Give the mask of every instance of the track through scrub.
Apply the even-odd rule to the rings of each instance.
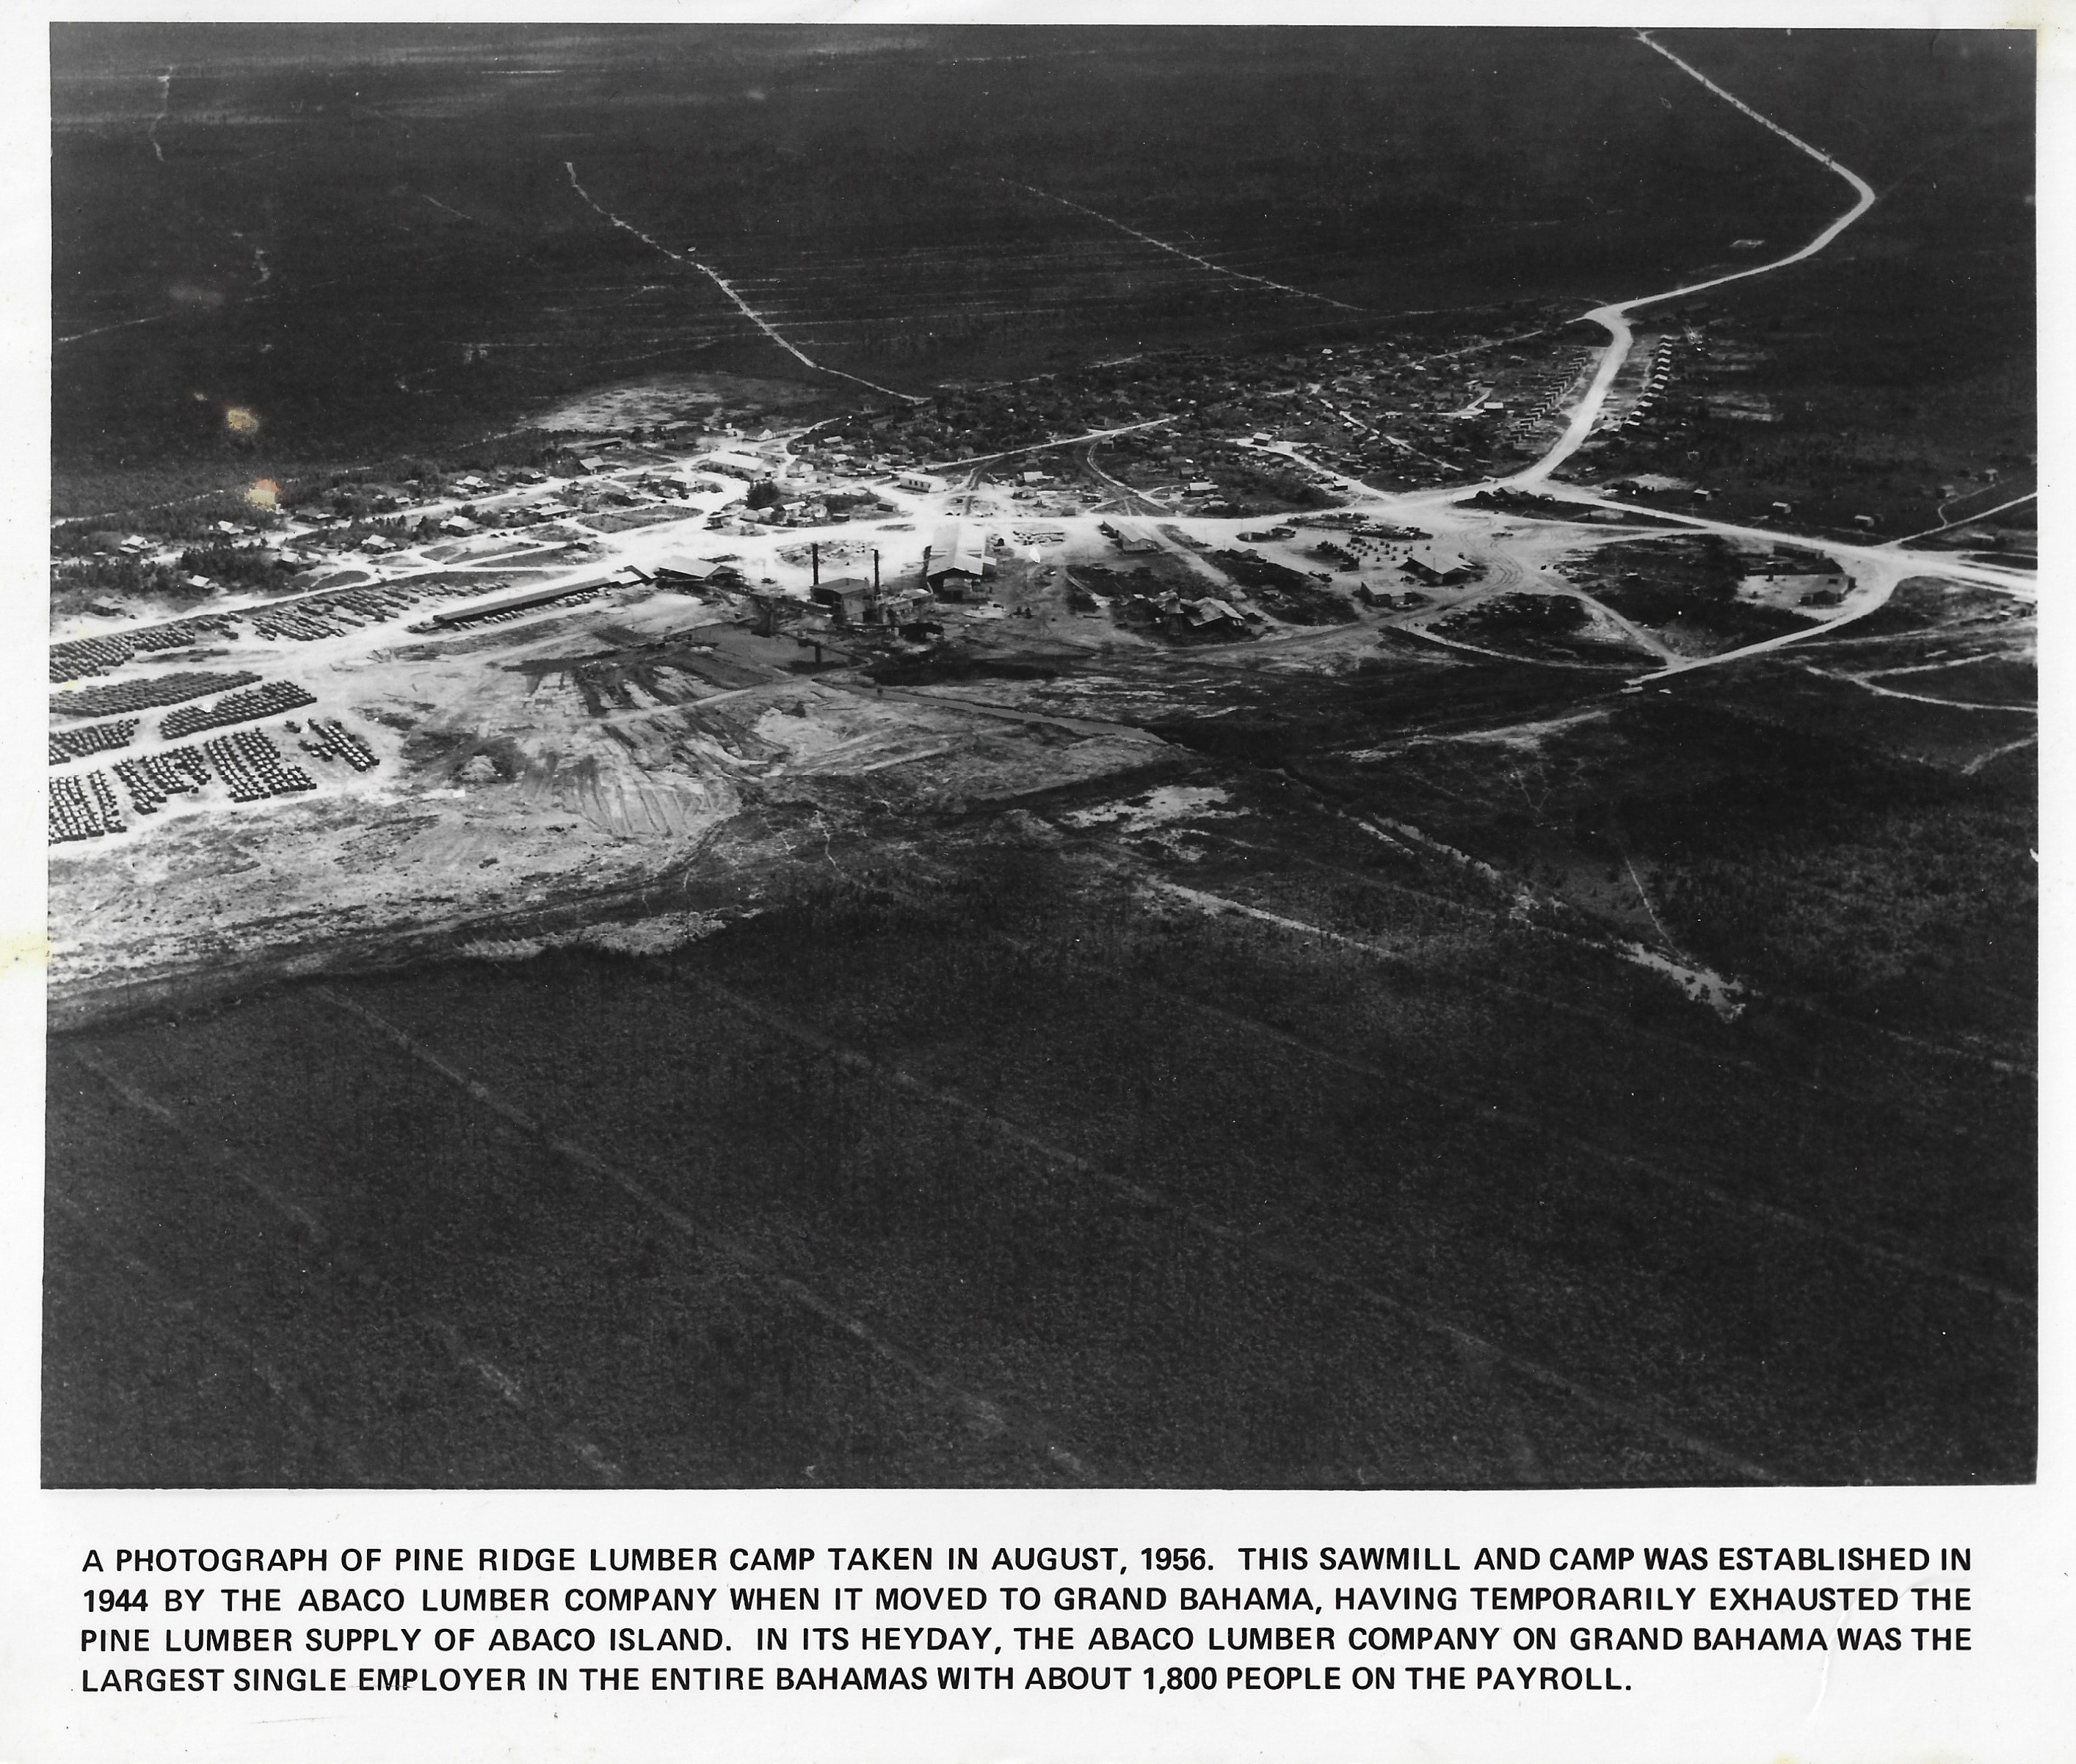
[[[1961,711],[1995,712],[2038,717],[2038,706],[2020,703],[2001,704],[1991,701],[1958,700],[1901,691],[1879,684],[1871,676],[1841,672],[1804,663],[1801,671],[1820,679],[1849,684],[1882,697]]]
[[[2007,755],[2037,745],[2039,736],[2035,733],[2005,745],[1988,751],[1970,761],[1962,769],[1962,775],[1971,776],[1978,773],[1995,761]]]
[[[919,396],[902,393],[843,370],[831,367],[812,359],[788,339],[741,297],[731,283],[716,271],[687,255],[675,251],[597,202],[579,180],[574,162],[564,162],[571,187],[589,207],[616,226],[676,263],[695,270],[709,279],[749,322],[777,346],[811,369],[851,381],[879,393],[916,405],[927,401]]]
[[[1958,519],[1948,520],[1943,518],[1947,503],[1941,503],[1937,511],[1942,517],[1941,525],[1905,536],[1894,542],[1901,545],[1916,539],[1929,538],[1958,527],[1966,526],[2037,500],[2037,492],[2030,492],[2023,495]]]
[[[1468,1355],[1501,1366],[1535,1386],[1750,1482],[1771,1485],[1784,1479],[1763,1464],[1735,1454],[1630,1403],[1604,1395],[1553,1368],[1514,1351],[1435,1313],[1321,1265],[1308,1256],[1267,1242],[1160,1191],[1107,1169],[1036,1134],[958,1092],[926,1082],[899,1067],[886,1064],[712,979],[679,970],[670,976],[672,982],[701,994],[845,1067],[921,1100],[953,1110],[984,1125],[998,1137],[1086,1181],[1122,1195],[1138,1206],[1166,1214],[1191,1230],[1304,1280],[1391,1315]]]
[[[2034,1068],[2002,1059],[1979,1049],[1928,1040],[1879,1023],[1840,1015],[1800,996],[1762,994],[1770,1004],[1949,1059],[1985,1065],[2006,1074],[2032,1079],[2037,1077]],[[1274,853],[1368,887],[1393,892],[1468,915],[1476,911],[1468,905],[1381,878],[1371,877],[1300,854]],[[1385,824],[1436,853],[1451,857],[1501,887],[1516,888],[1521,886],[1489,866],[1395,820]],[[1477,982],[1484,989],[1520,998],[1541,1009],[1551,1009],[1591,1018],[1601,1015],[1583,1007],[1488,978]],[[1528,921],[1527,928],[1548,937],[1600,950],[1634,961],[1620,947]],[[2035,744],[2034,735],[1991,751],[1962,767],[1962,775],[1969,775],[1998,757]],[[1360,816],[1347,816],[1350,821],[1390,845],[1397,842]],[[1202,836],[1241,849],[1266,851],[1229,835],[1206,832]],[[1372,945],[1368,952],[1378,960],[1399,960],[1390,952]]]
[[[735,1265],[857,1342],[942,1401],[986,1436],[1007,1433],[1036,1451],[1058,1472],[1077,1482],[1094,1483],[1096,1476],[1082,1458],[1046,1438],[1032,1424],[930,1369],[911,1353],[802,1282],[770,1266],[762,1257],[701,1226],[637,1177],[563,1135],[504,1099],[386,1017],[330,987],[320,986],[314,995],[359,1020],[471,1097],[477,1103],[565,1160],[618,1189],[687,1239],[717,1251]]]
[[[160,90],[160,105],[148,128],[147,139],[157,162],[163,165],[165,162],[165,156],[158,138],[159,129],[167,119],[170,111],[172,84],[177,68],[169,65],[157,78]]]
[[[1911,1117],[1931,1131],[1958,1135],[1962,1131],[1931,1111],[1829,1082],[1821,1083],[1775,1072],[1755,1061],[1654,1030],[1593,1006],[1482,974],[1455,976],[1456,983],[1523,1004],[1535,1011],[1565,1015],[1694,1058],[1721,1069],[1733,1070],[1814,1094],[1866,1102],[1879,1101],[1883,1107]],[[1198,837],[1238,849],[1290,861],[1363,888],[1402,897],[1467,919],[1489,921],[1492,910],[1298,853],[1277,851],[1231,836],[1198,829]],[[1378,946],[1368,951],[1376,961],[1417,971],[1415,962]],[[926,906],[920,898],[887,886],[860,883],[912,907]],[[1023,954],[1033,953],[1032,946],[1003,932],[989,933]],[[1353,823],[1390,845],[1397,843],[1359,819]],[[1432,840],[1435,849],[1448,853],[1452,849]],[[1490,868],[1468,860],[1482,871]],[[1505,882],[1495,870],[1491,879]],[[1132,861],[1119,853],[1120,864]]]
[[[1001,178],[1000,182],[1087,216],[1145,243],[1223,277],[1253,284],[1352,313],[1364,313],[1368,309],[1226,266],[1189,251],[1087,206],[1015,180]]]
[[[1607,1148],[1588,1139],[1555,1130],[1537,1118],[1493,1104],[1468,1091],[1447,1090],[1430,1082],[1426,1087],[1479,1109],[1485,1118],[1532,1131],[1658,1182],[1700,1195],[1719,1206],[1848,1249],[1861,1257],[1971,1292],[2012,1309],[2031,1313],[2034,1301],[2004,1286],[1694,1177],[1679,1175],[1646,1159]],[[1388,1082],[1403,1081],[1403,1073],[1396,1075],[1250,1017],[1169,989],[1134,983],[1256,1033],[1262,1034],[1358,1075]],[[1148,885],[1209,911],[1229,911],[1287,931],[1332,942],[1390,961],[1403,959],[1374,944],[1180,885],[1149,879]]]

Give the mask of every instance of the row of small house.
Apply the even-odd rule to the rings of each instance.
[[[1517,403],[1525,397],[1534,397],[1537,402],[1524,405],[1503,432],[1506,438],[1524,443],[1534,437],[1538,424],[1555,419],[1564,396],[1595,359],[1595,351],[1584,348],[1567,351],[1555,366],[1533,376],[1517,395]]]
[[[1605,431],[1617,431],[1643,421],[1670,380],[1679,346],[1674,338],[1663,336],[1656,342],[1643,367],[1642,388],[1626,413],[1609,419],[1603,425]]]

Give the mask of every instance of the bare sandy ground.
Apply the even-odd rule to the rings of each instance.
[[[867,779],[874,799],[920,811],[959,807],[1142,765],[1160,743],[1130,731],[1075,737],[907,695],[878,696],[791,674],[795,645],[752,638],[688,596],[662,595],[606,603],[580,615],[403,644],[318,643],[262,657],[269,679],[293,679],[376,749],[381,764],[359,775],[287,752],[320,780],[310,795],[232,805],[219,784],[172,803],[118,837],[53,849],[50,872],[53,1008],[88,1014],[114,998],[175,990],[185,976],[306,972],[438,934],[468,940],[520,935],[544,913],[640,891],[693,861],[706,841],[754,802],[813,800]]]
[[[683,373],[655,376],[594,390],[545,410],[534,419],[539,427],[553,432],[625,430],[627,427],[682,420],[706,420],[718,409],[737,413],[779,414],[828,401],[826,390],[795,382],[717,373]]]

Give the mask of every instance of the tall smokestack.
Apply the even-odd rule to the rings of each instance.
[[[811,567],[812,584],[819,587],[819,543],[811,542]]]
[[[873,565],[873,584],[876,593],[881,586],[880,575],[880,554],[878,549],[874,548],[872,552]]]

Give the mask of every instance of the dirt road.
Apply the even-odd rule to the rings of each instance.
[[[1554,471],[1579,450],[1597,423],[1609,388],[1630,353],[1634,337],[1628,316],[1638,309],[1771,272],[1815,256],[1862,216],[1877,199],[1871,185],[1835,159],[1774,122],[1656,42],[1647,31],[1639,31],[1638,39],[1715,94],[1845,181],[1856,193],[1854,205],[1797,251],[1771,262],[1659,293],[1599,307],[1582,316],[1606,328],[1610,335],[1592,380],[1562,436],[1539,460],[1504,482],[1518,488],[1541,488]]]
[[[1148,234],[1089,207],[1005,177],[999,181],[1087,216],[1157,249],[1181,259],[1220,276],[1254,284],[1353,313],[1362,313],[1367,309],[1350,303],[1224,266]]]
[[[1057,449],[1099,442],[1123,434],[1166,425],[1176,420],[1173,417],[1163,417],[987,454],[925,467],[922,470],[936,475],[959,471],[971,471],[999,460]]]
[[[811,369],[849,381],[912,405],[927,401],[918,395],[906,394],[815,360],[789,340],[749,304],[721,273],[686,254],[675,251],[597,202],[578,179],[574,162],[565,161],[565,168],[571,189],[590,207],[617,229],[625,231],[674,262],[695,270],[711,280],[754,326],[784,351]]]

